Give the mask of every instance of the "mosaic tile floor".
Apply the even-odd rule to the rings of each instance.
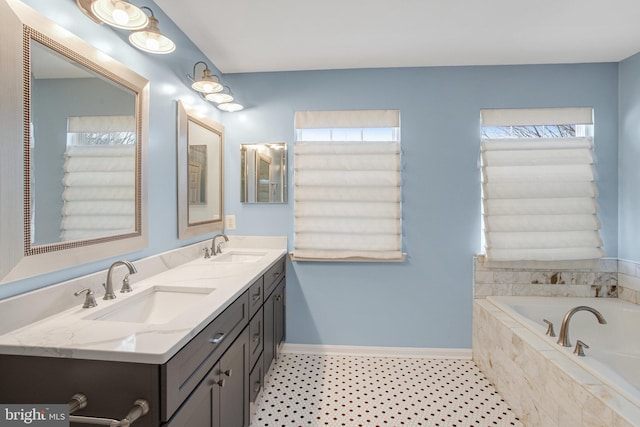
[[[468,360],[453,360],[293,354],[284,353],[275,363],[267,380],[261,398],[256,403],[252,427],[340,426],[367,427],[386,426],[395,427],[406,426],[410,427],[523,426],[473,362]]]

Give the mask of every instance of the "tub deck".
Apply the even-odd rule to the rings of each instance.
[[[625,427],[640,426],[640,407],[629,397],[591,373],[577,362],[572,350],[557,345],[554,340],[544,335],[547,326],[541,321],[524,318],[518,314],[514,304],[509,304],[509,308],[492,298],[474,300],[473,342],[473,359],[527,426],[555,427],[580,426]],[[499,297],[504,298],[537,298],[540,307],[551,306],[550,300],[562,300],[561,304],[569,304],[568,309],[576,305],[591,305],[595,299],[590,298],[585,301],[568,298],[520,297]],[[576,324],[571,327],[572,340],[583,338],[575,334],[582,334],[579,323],[586,323],[588,332],[600,324],[584,315],[579,319],[575,316]],[[556,332],[557,333],[564,313],[563,308],[558,308]]]

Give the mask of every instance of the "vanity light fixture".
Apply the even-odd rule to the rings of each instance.
[[[222,103],[217,106],[220,110],[228,112],[235,112],[243,110],[244,108],[241,104],[233,102],[229,102],[225,103]]]
[[[193,76],[187,75],[188,78],[193,82],[191,87],[198,92],[203,99],[218,104],[217,106],[220,110],[228,112],[235,112],[244,109],[242,105],[234,101],[234,97],[229,87],[221,84],[218,76],[212,74],[206,63],[202,61],[197,61],[193,67]],[[202,71],[202,77],[196,80],[196,69],[199,64],[205,65]]]
[[[207,64],[202,61],[199,61],[194,64],[193,71],[193,76],[187,76],[193,81],[192,88],[195,90],[203,94],[217,93],[223,90],[223,85],[219,81],[217,76],[212,75],[211,71],[208,67]],[[196,80],[196,68],[198,64],[203,64],[205,68],[202,73],[202,77]]]
[[[158,21],[155,17],[151,9],[143,6],[139,9],[145,9],[149,11],[150,15],[148,18],[149,22],[147,26],[143,29],[132,32],[129,37],[129,41],[137,48],[146,52],[157,54],[167,54],[173,52],[176,47],[175,43],[170,39],[162,34],[159,30],[158,25]]]
[[[124,0],[93,0],[90,8],[93,15],[100,21],[114,27],[129,30],[137,30],[144,29],[149,23],[149,18],[140,8]]]
[[[210,93],[205,96],[207,100],[218,104],[222,103],[226,103],[233,102],[234,98],[229,87],[225,85],[223,91],[215,93]]]

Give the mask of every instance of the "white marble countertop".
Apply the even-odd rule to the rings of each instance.
[[[217,262],[210,259],[199,258],[136,282],[132,282],[133,291],[125,294],[118,293],[121,278],[114,280],[114,289],[118,298],[111,300],[102,300],[102,294],[96,294],[97,307],[86,309],[81,308],[82,297],[76,306],[35,322],[0,335],[0,354],[56,357],[161,364],[166,362],[181,348],[214,319],[275,263],[281,256],[286,254],[286,248],[278,249],[268,248],[252,249],[242,248],[243,252],[257,251],[266,255],[253,262]],[[169,321],[161,324],[149,324],[87,319],[95,313],[134,297],[144,290],[159,285],[177,287],[189,287],[216,288],[213,292],[204,295],[198,301]]]

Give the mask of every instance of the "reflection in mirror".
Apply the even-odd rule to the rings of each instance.
[[[136,93],[32,39],[30,43],[31,99],[30,148],[30,216],[31,246],[49,245],[61,242],[86,240],[136,232],[135,214],[136,158]]]
[[[0,129],[4,138],[0,148],[0,233],[3,243],[0,247],[0,283],[5,283],[136,251],[146,247],[146,188],[144,159],[148,126],[148,80],[88,44],[18,0],[0,0],[0,27],[4,29],[0,42],[0,64],[4,91],[0,99]]]
[[[261,143],[257,144],[241,144],[240,160],[241,180],[241,203],[287,203],[287,170],[286,166],[287,152],[285,143]]]
[[[191,237],[223,228],[223,139],[224,129],[222,125],[207,117],[199,117],[179,100],[178,105],[178,230],[179,238]]]

